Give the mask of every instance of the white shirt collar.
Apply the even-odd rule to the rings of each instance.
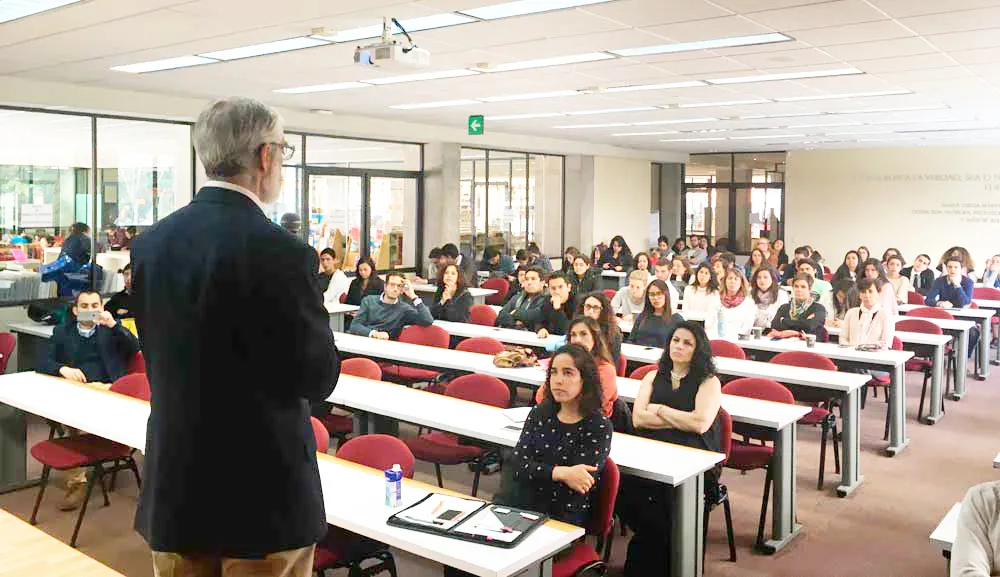
[[[259,207],[262,212],[266,211],[263,204],[258,197],[249,190],[243,187],[226,181],[214,180],[210,180],[204,184],[204,187],[212,187],[221,188],[237,192],[247,197],[253,201],[255,205]]]

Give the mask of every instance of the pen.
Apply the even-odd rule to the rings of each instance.
[[[436,515],[442,506],[443,504],[443,500],[440,500],[436,506],[432,511],[431,516]]]

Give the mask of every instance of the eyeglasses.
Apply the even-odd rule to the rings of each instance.
[[[261,143],[261,147],[269,145],[272,146],[277,146],[281,147],[282,151],[282,156],[284,161],[291,161],[295,154],[296,150],[294,146],[286,142],[266,142],[262,144]]]
[[[665,293],[658,291],[649,291],[647,295],[651,298],[663,297]]]
[[[584,306],[584,310],[594,310],[599,311],[603,310],[603,306],[599,304],[595,305],[591,304],[585,304]]]

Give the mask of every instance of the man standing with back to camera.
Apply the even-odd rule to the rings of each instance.
[[[252,99],[232,98],[215,101],[201,113],[193,129],[194,145],[210,179],[189,204],[156,224],[133,243],[134,303],[152,394],[145,453],[146,476],[136,517],[136,527],[151,547],[156,577],[253,576],[311,576],[314,548],[327,529],[313,432],[310,423],[310,402],[323,401],[334,390],[340,365],[320,293],[313,278],[318,262],[315,251],[271,221],[263,214],[263,205],[277,200],[281,187],[282,158],[294,150],[285,142],[281,117],[269,107]]]

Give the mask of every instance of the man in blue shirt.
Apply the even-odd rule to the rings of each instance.
[[[434,320],[430,310],[416,294],[412,286],[400,272],[389,272],[386,277],[383,294],[378,296],[370,295],[363,299],[359,310],[349,329],[351,333],[382,340],[395,340],[406,325],[416,324],[422,326],[431,326]],[[403,293],[412,302],[405,302],[399,298]]]
[[[946,274],[935,280],[925,298],[925,304],[929,306],[935,306],[939,308],[962,308],[968,306],[972,300],[974,281],[963,274],[962,263],[959,259],[950,258],[945,262]]]

